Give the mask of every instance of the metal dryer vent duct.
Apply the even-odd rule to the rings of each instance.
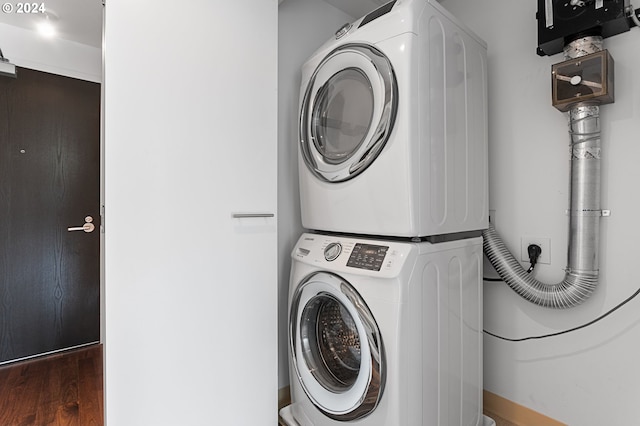
[[[511,288],[528,301],[545,307],[556,308],[569,308],[584,302],[593,292],[598,282],[599,269],[598,256],[600,218],[603,213],[600,206],[600,171],[601,167],[600,154],[601,150],[599,106],[586,103],[578,103],[569,110],[569,133],[571,140],[571,156],[568,261],[564,279],[556,284],[546,284],[537,280],[527,273],[506,247],[491,224],[483,234],[484,240],[484,252],[500,276]],[[594,36],[580,38],[566,45],[564,51],[565,59],[571,59],[602,51],[603,37]]]

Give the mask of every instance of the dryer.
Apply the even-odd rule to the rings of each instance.
[[[488,227],[487,105],[486,44],[433,0],[397,0],[388,3],[336,32],[335,37],[319,48],[302,67],[302,80],[299,105],[299,177],[302,225],[311,230],[385,236],[420,237],[484,229]]]
[[[289,295],[289,346],[291,405],[280,411],[287,424],[306,426],[334,426],[348,424],[367,426],[478,426],[483,424],[482,405],[482,239],[478,237],[434,244],[427,242],[415,243],[306,233],[301,236],[293,251]]]

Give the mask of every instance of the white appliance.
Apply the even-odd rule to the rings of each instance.
[[[365,426],[483,426],[482,405],[482,239],[478,237],[434,244],[427,242],[415,243],[306,233],[301,236],[293,251],[289,295],[289,343],[291,404],[280,412],[289,425],[332,426],[350,424]]]
[[[303,66],[299,116],[299,179],[303,228],[323,231],[399,237],[422,237],[488,228],[487,125],[487,85],[486,44],[433,0],[399,0],[390,2],[351,24],[346,25],[312,55]]]

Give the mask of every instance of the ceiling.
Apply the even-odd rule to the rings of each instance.
[[[328,3],[351,16],[356,20],[381,6],[390,1],[391,0],[323,0]],[[445,0],[435,0],[441,3]],[[284,0],[278,0],[281,2]]]
[[[330,4],[346,13],[356,19],[360,18],[384,4],[390,0],[324,0],[325,2]]]
[[[38,24],[48,18],[56,28],[58,38],[72,41],[100,48],[102,44],[102,19],[104,7],[101,0],[46,0],[35,4],[43,4],[45,8],[45,13],[18,14],[15,9],[19,2],[8,2],[15,7],[12,13],[0,13],[0,23],[16,26],[35,31]],[[323,0],[328,3],[357,19],[387,2],[389,0]]]
[[[102,21],[103,9],[102,0],[45,0],[35,3],[44,5],[45,13],[17,13],[18,2],[4,3],[14,5],[12,13],[0,12],[0,23],[6,24],[36,31],[38,23],[48,19],[56,27],[56,37],[96,47],[102,47]],[[25,2],[21,4],[34,4]]]

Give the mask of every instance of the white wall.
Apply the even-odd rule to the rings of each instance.
[[[489,94],[490,208],[496,210],[496,227],[509,249],[519,256],[521,235],[551,237],[551,265],[537,265],[535,275],[544,282],[555,283],[563,279],[566,262],[569,155],[566,115],[551,106],[550,65],[563,61],[562,54],[546,57],[537,56],[536,2],[521,0],[514,1],[482,0],[471,2],[463,0],[446,0],[441,3],[488,42]],[[510,343],[485,336],[485,389],[571,425],[587,426],[636,424],[640,422],[638,408],[640,370],[637,366],[640,349],[640,300],[636,300],[595,325],[573,333],[544,340]],[[637,160],[640,156],[640,82],[638,78],[640,29],[604,40],[615,61],[615,104],[602,107],[602,207],[612,211],[611,217],[602,219],[600,271],[601,279],[595,294],[581,306],[568,310],[552,310],[538,307],[523,300],[503,283],[485,283],[485,329],[507,337],[523,337],[559,331],[580,325],[599,316],[633,293],[640,285],[637,275],[637,242],[640,238],[640,230],[636,225],[640,202],[637,188],[640,178]],[[484,273],[493,276],[493,269]]]
[[[82,44],[56,38],[48,39],[42,37],[34,31],[30,31],[22,28],[0,23],[0,46],[5,57],[17,66],[94,82],[102,82],[102,54],[101,49]]]
[[[278,181],[278,209],[279,213],[278,230],[278,257],[279,295],[278,300],[279,322],[278,326],[279,334],[278,342],[279,354],[279,388],[289,385],[287,353],[287,326],[288,322],[287,305],[290,265],[290,253],[302,230],[300,213],[297,162],[297,134],[298,100],[301,80],[300,69],[305,60],[322,44],[330,38],[341,25],[355,19],[323,1],[315,0],[286,0],[279,6],[278,41],[279,45],[278,66],[278,156],[279,160]]]

